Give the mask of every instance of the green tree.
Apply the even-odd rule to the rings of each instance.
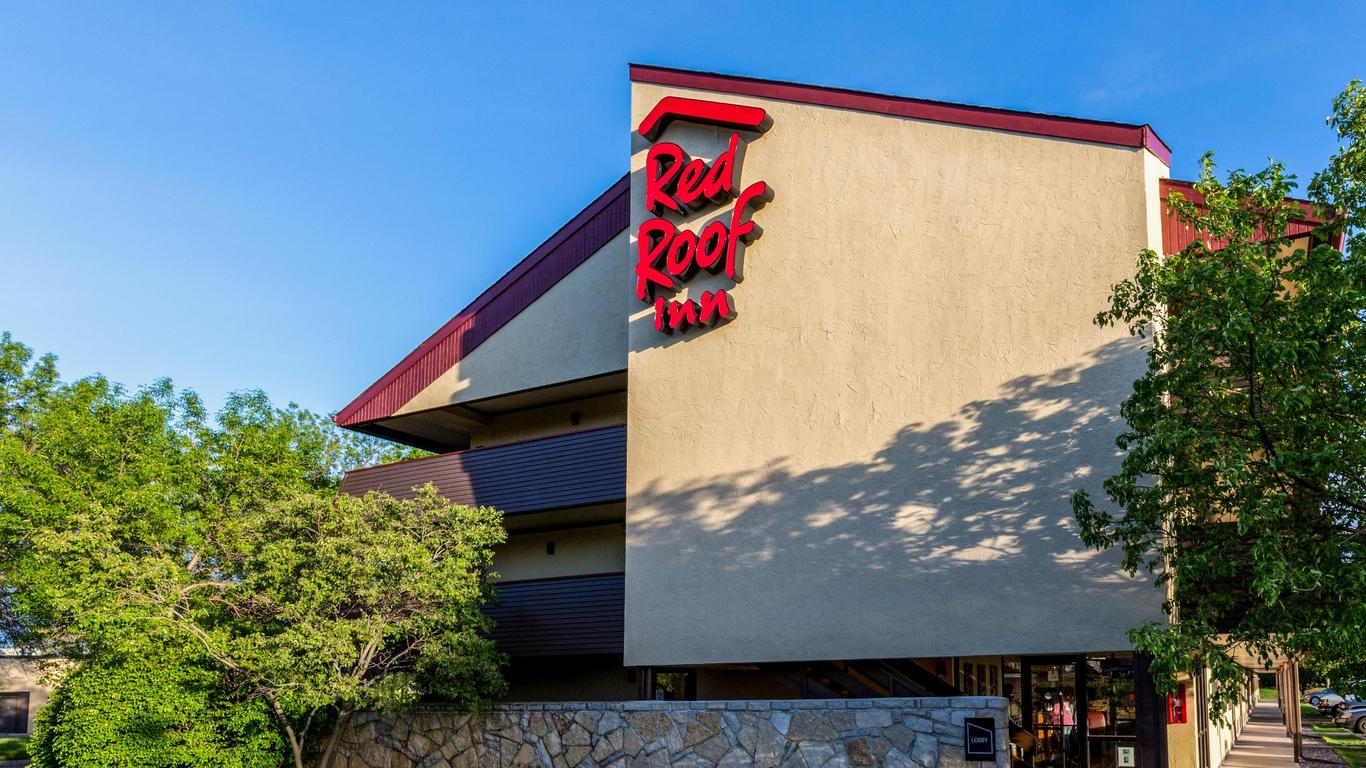
[[[1208,155],[1196,187],[1206,204],[1199,208],[1175,193],[1169,203],[1198,235],[1192,246],[1164,258],[1148,250],[1139,256],[1136,276],[1114,286],[1109,308],[1096,317],[1099,325],[1122,324],[1147,340],[1147,369],[1121,407],[1129,428],[1117,441],[1124,454],[1121,470],[1104,485],[1118,512],[1105,511],[1083,492],[1072,499],[1085,543],[1098,548],[1120,547],[1131,573],[1147,568],[1168,591],[1168,622],[1135,628],[1130,635],[1137,648],[1152,654],[1159,684],[1169,688],[1176,673],[1206,666],[1214,674],[1216,711],[1239,696],[1247,673],[1234,660],[1240,649],[1263,659],[1313,657],[1322,669],[1354,665],[1366,658],[1366,570],[1362,563],[1362,524],[1366,517],[1366,244],[1361,235],[1366,206],[1366,89],[1354,82],[1337,100],[1331,122],[1342,147],[1308,187],[1324,225],[1313,247],[1296,247],[1285,235],[1289,221],[1306,215],[1302,205],[1286,200],[1296,186],[1278,163],[1256,173],[1233,171],[1221,182]],[[1341,233],[1348,235],[1344,251],[1329,245]]]
[[[398,709],[429,693],[474,706],[502,685],[482,606],[491,597],[490,553],[505,536],[497,511],[449,504],[429,488],[410,501],[385,496],[347,497],[336,492],[341,469],[382,459],[387,449],[374,440],[342,434],[324,419],[296,407],[274,408],[260,392],[234,395],[213,419],[193,392],[177,391],[165,380],[131,393],[99,376],[63,384],[51,356],[37,359],[7,335],[0,339],[0,619],[5,641],[108,667],[157,645],[189,646],[218,673],[226,693],[265,704],[296,767],[315,749],[327,760],[335,743],[324,735],[357,708]]]

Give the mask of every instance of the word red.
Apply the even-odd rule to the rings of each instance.
[[[690,159],[678,144],[667,142],[656,143],[647,153],[646,168],[646,207],[657,216],[667,210],[684,214],[684,205],[695,210],[705,207],[706,203],[723,204],[734,192],[734,161],[739,138],[738,134],[732,133],[726,150],[709,166],[701,159]]]
[[[741,244],[748,244],[762,232],[749,216],[771,198],[771,190],[764,181],[754,182],[736,194],[739,171],[737,153],[741,145],[738,133],[731,133],[726,148],[711,163],[690,157],[676,142],[657,142],[648,150],[645,163],[645,206],[654,217],[642,223],[637,231],[636,298],[655,307],[654,326],[665,333],[718,324],[735,316],[733,301],[726,290],[705,291],[696,299],[677,300],[655,295],[657,289],[675,292],[702,270],[738,281],[738,254]],[[641,125],[641,134],[654,139],[669,119],[685,119],[734,127],[763,129],[769,123],[762,109],[666,96]],[[732,200],[737,199],[729,217],[711,221],[698,232],[681,228],[664,216],[670,213],[684,215]]]

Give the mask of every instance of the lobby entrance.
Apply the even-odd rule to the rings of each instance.
[[[1075,656],[1021,657],[1020,672],[1024,690],[1020,698],[1021,727],[1034,735],[1034,749],[1023,755],[1025,764],[1039,768],[1138,768],[1138,703],[1135,659],[1132,655],[1099,654]]]

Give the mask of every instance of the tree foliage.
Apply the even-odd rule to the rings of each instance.
[[[57,768],[120,768],[131,765],[153,768],[181,768],[185,766],[220,766],[224,768],[278,768],[288,751],[264,701],[235,695],[222,685],[222,673],[195,653],[181,649],[151,649],[145,654],[120,658],[107,657],[86,661],[64,678],[40,713],[28,749],[36,765]]]
[[[276,409],[260,392],[234,394],[213,418],[195,395],[162,381],[131,393],[99,376],[63,384],[50,357],[38,358],[5,335],[0,342],[0,640],[108,667],[158,646],[189,647],[198,661],[215,670],[226,693],[265,704],[297,766],[332,725],[357,708],[397,709],[429,693],[472,705],[500,689],[499,659],[485,635],[489,622],[479,610],[492,594],[488,574],[493,546],[505,537],[497,511],[450,504],[429,488],[407,502],[382,495],[351,498],[336,491],[342,469],[391,457],[381,443],[339,432],[325,419],[291,405]]]
[[[1147,339],[1147,369],[1121,407],[1129,428],[1117,441],[1124,454],[1120,473],[1105,482],[1105,492],[1119,510],[1111,513],[1080,492],[1072,500],[1085,543],[1096,548],[1119,547],[1131,572],[1149,569],[1168,590],[1168,622],[1136,628],[1130,635],[1138,648],[1152,654],[1159,683],[1169,687],[1177,672],[1210,668],[1216,681],[1213,703],[1218,710],[1239,696],[1247,672],[1235,662],[1239,651],[1264,659],[1313,657],[1321,667],[1348,667],[1366,659],[1366,570],[1362,564],[1362,524],[1366,517],[1366,244],[1361,234],[1366,205],[1366,89],[1354,82],[1337,100],[1331,121],[1342,147],[1308,187],[1323,225],[1310,245],[1285,237],[1290,221],[1305,218],[1305,206],[1288,199],[1296,184],[1279,163],[1254,173],[1232,171],[1220,182],[1211,156],[1206,156],[1196,189],[1205,199],[1200,207],[1174,193],[1169,203],[1198,235],[1192,246],[1164,258],[1148,250],[1140,254],[1135,276],[1114,286],[1109,307],[1096,318],[1098,325],[1118,324]],[[1349,236],[1343,251],[1331,244],[1344,232]]]

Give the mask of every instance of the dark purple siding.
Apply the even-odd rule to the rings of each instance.
[[[623,650],[624,624],[624,573],[507,582],[498,586],[498,605],[487,608],[486,612],[496,623],[493,636],[500,650],[514,657],[595,654],[621,654]]]
[[[398,498],[411,498],[415,489],[431,481],[443,496],[457,503],[495,507],[508,515],[618,501],[625,499],[625,425],[620,425],[503,445],[448,453],[423,459],[354,470],[343,479],[342,491],[358,495],[371,490],[386,492]]]

